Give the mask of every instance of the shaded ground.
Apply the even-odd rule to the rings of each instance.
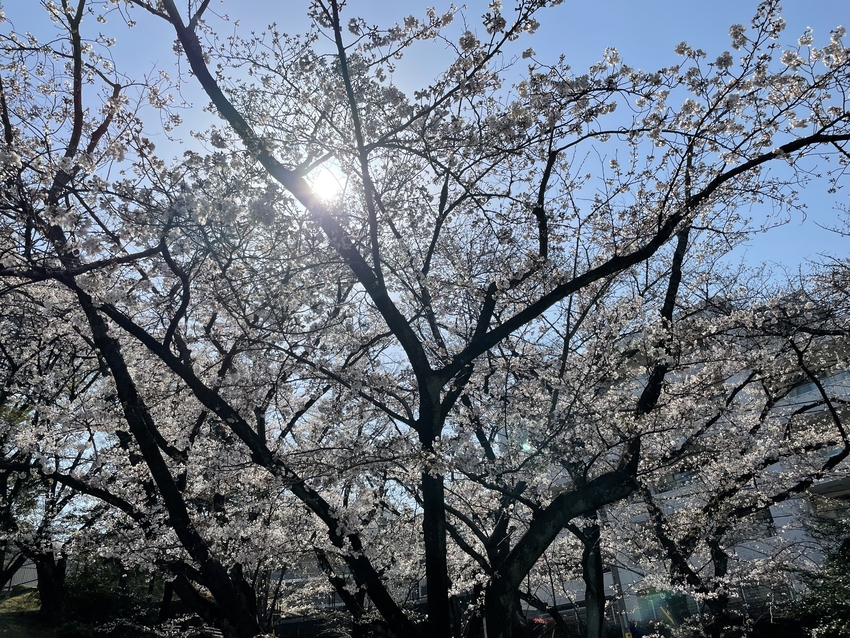
[[[158,634],[149,628],[125,620],[116,622],[111,618],[108,631],[101,626],[102,633],[97,633],[89,623],[71,620],[56,627],[42,620],[38,614],[40,603],[37,590],[30,588],[16,588],[12,589],[11,596],[8,591],[0,592],[0,638],[92,638],[99,636],[106,638],[155,638]],[[214,638],[221,635],[214,630],[191,627],[185,629],[185,633],[181,633],[181,638]],[[100,602],[101,606],[111,604],[108,600]]]
[[[11,596],[0,602],[0,638],[55,638],[56,634],[53,629],[38,618],[37,613],[39,605],[38,593],[32,589],[17,588],[12,590]]]

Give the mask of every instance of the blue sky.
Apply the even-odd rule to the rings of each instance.
[[[626,64],[650,71],[681,60],[672,52],[675,45],[683,40],[708,52],[710,60],[729,47],[728,27],[735,23],[748,24],[758,3],[750,0],[598,0],[591,2],[566,0],[562,5],[540,12],[541,27],[536,34],[524,37],[516,45],[518,53],[531,45],[540,60],[554,60],[563,53],[576,71],[599,61],[606,46],[615,46]],[[746,254],[748,260],[767,261],[795,270],[807,260],[825,252],[845,256],[847,251],[840,237],[817,226],[834,226],[837,222],[836,203],[847,204],[847,190],[828,196],[822,188],[810,188],[804,196],[810,209],[807,221],[797,214],[787,225],[755,239],[738,255]],[[131,13],[139,25],[129,32],[116,15],[105,26],[90,21],[89,28],[97,28],[118,40],[113,52],[119,66],[135,76],[158,69],[173,71],[172,34],[166,24],[135,8]],[[283,32],[298,33],[307,29],[307,0],[213,0],[209,9],[239,21],[239,31],[260,30],[273,20]],[[846,0],[790,0],[783,5],[783,15],[789,24],[781,41],[793,44],[807,26],[813,28],[816,46],[828,40],[829,31],[839,25],[850,26],[850,2]],[[434,6],[439,13],[449,9],[449,3],[373,0],[349,0],[345,13],[362,15],[370,22],[387,26],[409,14],[424,17],[426,6]],[[445,49],[438,46],[414,49],[401,64],[393,80],[405,90],[427,82],[449,57]],[[38,0],[4,0],[4,11],[19,32],[30,30],[41,37],[53,31]],[[199,129],[203,121],[199,108],[207,102],[188,81],[184,95],[195,104],[190,124]],[[487,10],[487,1],[475,0],[462,9],[470,29],[480,25],[480,15]],[[511,0],[504,0],[505,14],[510,14]],[[235,25],[224,26],[229,33]]]

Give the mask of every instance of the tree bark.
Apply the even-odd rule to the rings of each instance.
[[[483,610],[480,605],[476,604],[471,606],[471,613],[468,618],[462,634],[463,638],[478,638],[482,635],[484,620]],[[484,593],[484,589],[478,582],[474,585],[471,599],[474,603],[480,600],[480,596]]]
[[[424,471],[422,478],[423,518],[428,604],[428,636],[435,638],[451,638],[451,611],[449,601],[449,582],[447,568],[446,523],[444,485],[442,476],[433,476]]]
[[[66,559],[63,555],[57,560],[53,552],[34,553],[29,556],[35,564],[38,580],[38,590],[41,604],[39,615],[53,624],[61,622],[64,616],[64,604],[66,565]]]
[[[586,638],[602,638],[605,631],[605,607],[604,572],[600,543],[600,529],[598,523],[594,522],[583,529],[581,539],[583,545],[582,560],[582,574],[585,585],[585,604],[587,622],[586,633]]]
[[[729,596],[725,591],[716,591],[714,596],[706,597],[707,605],[711,614],[711,618],[706,628],[708,635],[712,638],[721,638],[729,635],[728,631],[733,624],[733,620],[730,616],[728,608]],[[719,534],[708,540],[716,582],[721,582],[728,572],[728,555],[722,548],[719,540],[724,530],[718,530]]]
[[[165,581],[162,599],[159,609],[158,618],[158,622],[163,623],[169,618],[171,611],[171,605],[173,594],[173,586],[171,581]]]
[[[447,523],[446,519],[444,478],[436,469],[426,466],[421,474],[421,485],[423,516],[422,528],[425,554],[426,586],[428,601],[428,618],[426,635],[430,638],[451,638],[451,607],[449,599],[450,586],[447,559]],[[420,445],[426,454],[434,454],[434,443],[439,437],[442,431],[444,420],[441,416],[441,408],[438,396],[434,396],[432,389],[424,378],[419,382],[420,398],[420,416],[416,427]]]
[[[525,635],[526,627],[526,620],[521,607],[518,589],[510,586],[503,578],[495,577],[488,586],[485,595],[485,611],[486,633],[487,638],[520,638]]]

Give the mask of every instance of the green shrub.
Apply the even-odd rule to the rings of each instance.
[[[75,621],[91,624],[101,624],[120,619],[129,619],[144,624],[155,621],[162,592],[162,579],[140,570],[127,572],[118,562],[95,557],[85,557],[76,561],[68,576],[66,605],[68,618]]]
[[[803,600],[801,607],[801,618],[811,630],[813,638],[850,638],[850,545],[846,541],[839,550],[827,560],[819,574],[808,579],[810,590]]]

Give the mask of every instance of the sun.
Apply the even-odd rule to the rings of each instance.
[[[311,188],[316,196],[325,202],[329,202],[338,198],[342,193],[344,189],[344,179],[335,171],[325,166],[320,166],[311,172],[308,178]]]

